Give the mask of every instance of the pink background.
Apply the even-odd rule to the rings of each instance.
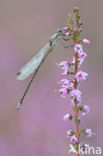
[[[0,93],[0,156],[67,156],[69,148],[69,141],[66,137],[66,131],[74,127],[72,122],[64,123],[62,119],[65,113],[71,112],[71,108],[68,99],[62,99],[57,92],[55,94],[54,90],[58,88],[57,81],[60,81],[60,74],[61,70],[55,66],[55,62],[59,62],[66,59],[71,60],[73,53],[73,49],[64,49],[60,42],[55,49],[48,57],[42,66],[25,99],[24,104],[20,112],[17,112],[16,108],[18,103],[29,80],[23,81],[16,81],[16,74],[22,66],[36,54],[44,45],[49,39],[52,34],[56,32],[57,29],[66,25],[68,13],[73,11],[73,6],[78,6],[80,9],[81,18],[85,21],[84,32],[82,33],[82,37],[90,39],[93,43],[88,46],[84,46],[85,51],[87,52],[88,56],[82,67],[83,70],[89,73],[87,80],[82,83],[80,88],[83,93],[83,104],[88,104],[91,108],[91,113],[82,118],[81,128],[92,128],[96,135],[92,138],[86,139],[84,135],[80,138],[82,143],[88,143],[92,146],[103,146],[103,136],[102,138],[103,126],[102,122],[103,120],[103,57],[103,17],[102,19],[103,11],[103,0],[41,0],[1,0],[0,4],[0,77],[1,86]]]

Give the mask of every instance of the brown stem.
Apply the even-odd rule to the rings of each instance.
[[[78,140],[77,149],[78,149],[77,156],[80,156],[79,151],[79,126],[77,121],[76,123],[76,136]],[[74,54],[75,60],[75,76],[78,70],[78,54],[76,53]],[[77,101],[75,104],[75,120],[78,121],[78,112]],[[74,89],[78,88],[77,87],[77,80],[75,77],[74,85]]]

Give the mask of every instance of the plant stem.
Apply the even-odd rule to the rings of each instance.
[[[75,112],[76,128],[76,136],[78,140],[77,149],[78,149],[77,154],[77,156],[81,156],[79,154],[79,126],[77,120],[78,122],[78,110],[77,101],[75,104],[75,110],[74,108]],[[75,76],[78,70],[78,54],[76,53],[74,54],[75,60]],[[74,88],[75,90],[77,87],[77,81],[75,77]]]

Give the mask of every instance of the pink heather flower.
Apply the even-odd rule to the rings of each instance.
[[[85,133],[87,137],[91,137],[93,134],[92,130],[90,129],[86,129]]]
[[[81,98],[81,93],[82,95],[81,91],[78,90],[78,89],[74,89],[70,92],[70,96],[74,98],[75,99],[76,97],[77,101]]]
[[[84,61],[87,56],[87,54],[83,51],[82,50],[80,54],[79,52],[78,59],[78,65],[80,68],[80,66]],[[73,55],[73,59],[72,63],[75,64],[75,59]]]
[[[88,44],[92,43],[87,39],[84,38],[82,41],[84,42],[82,43]]]
[[[61,97],[65,98],[67,95],[67,89],[66,88],[62,88],[60,89],[59,90],[60,95],[61,93]]]
[[[67,74],[66,70],[65,72],[61,73],[61,76],[66,76]]]
[[[78,55],[79,59],[83,57],[85,52],[83,50],[79,52]]]
[[[83,50],[82,45],[78,44],[75,44],[74,49],[75,53],[79,54],[78,55],[78,65],[80,68],[80,66],[84,61],[87,55]],[[72,63],[75,64],[75,58],[73,56],[73,60]]]
[[[67,88],[70,86],[70,80],[66,79],[61,79],[63,80],[60,80],[62,84],[62,87]]]
[[[79,68],[80,66],[84,61],[87,56],[88,55],[84,52],[80,55],[82,56],[78,58],[78,60],[79,64],[78,62]]]
[[[83,51],[79,54],[81,54],[80,57],[80,58],[84,58],[88,55]]]
[[[67,133],[67,137],[69,137],[73,136],[73,131],[72,130],[68,130]]]
[[[71,136],[70,140],[73,145],[74,145],[78,144],[78,140],[76,136],[74,135],[72,136]]]
[[[68,61],[62,61],[62,63],[61,61],[59,65],[63,68],[61,69],[68,71]]]
[[[78,105],[82,104],[81,103],[81,97],[77,99],[76,98],[77,104]],[[75,106],[74,99],[71,99],[70,101],[71,105]]]
[[[85,115],[90,112],[90,107],[86,105],[85,104],[82,110],[81,109],[82,115]]]
[[[78,44],[75,44],[74,49],[75,53],[76,53],[80,54],[83,50],[82,45]]]
[[[75,53],[79,54],[78,55],[78,57],[82,57],[85,52],[83,50],[82,45],[78,44],[75,44],[74,49]]]
[[[86,78],[88,75],[86,72],[80,71],[76,73],[78,74],[75,75],[75,79],[76,78],[78,82],[84,80],[86,80]]]
[[[63,88],[72,89],[73,89],[73,83],[69,82],[71,81],[67,79],[63,79],[61,80],[62,86]]]
[[[68,61],[63,61],[61,62],[57,65],[61,66],[61,68],[65,71],[60,75],[64,76],[67,75],[68,70],[69,66],[68,65]]]
[[[68,113],[69,114],[65,114],[63,118],[64,121],[71,120],[69,119],[71,115]]]
[[[85,144],[81,146],[82,151],[86,154],[88,153],[89,145],[87,144]]]

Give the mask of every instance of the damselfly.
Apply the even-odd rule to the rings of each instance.
[[[17,75],[16,79],[19,80],[23,80],[25,79],[33,73],[33,75],[23,95],[19,103],[18,104],[17,109],[19,110],[21,108],[24,98],[28,91],[30,86],[38,71],[41,65],[45,60],[45,59],[51,51],[52,51],[60,37],[63,37],[64,33],[65,32],[61,29],[57,31],[57,33],[52,36],[47,44],[40,50],[38,54],[34,57],[25,65],[21,69],[17,74]]]

